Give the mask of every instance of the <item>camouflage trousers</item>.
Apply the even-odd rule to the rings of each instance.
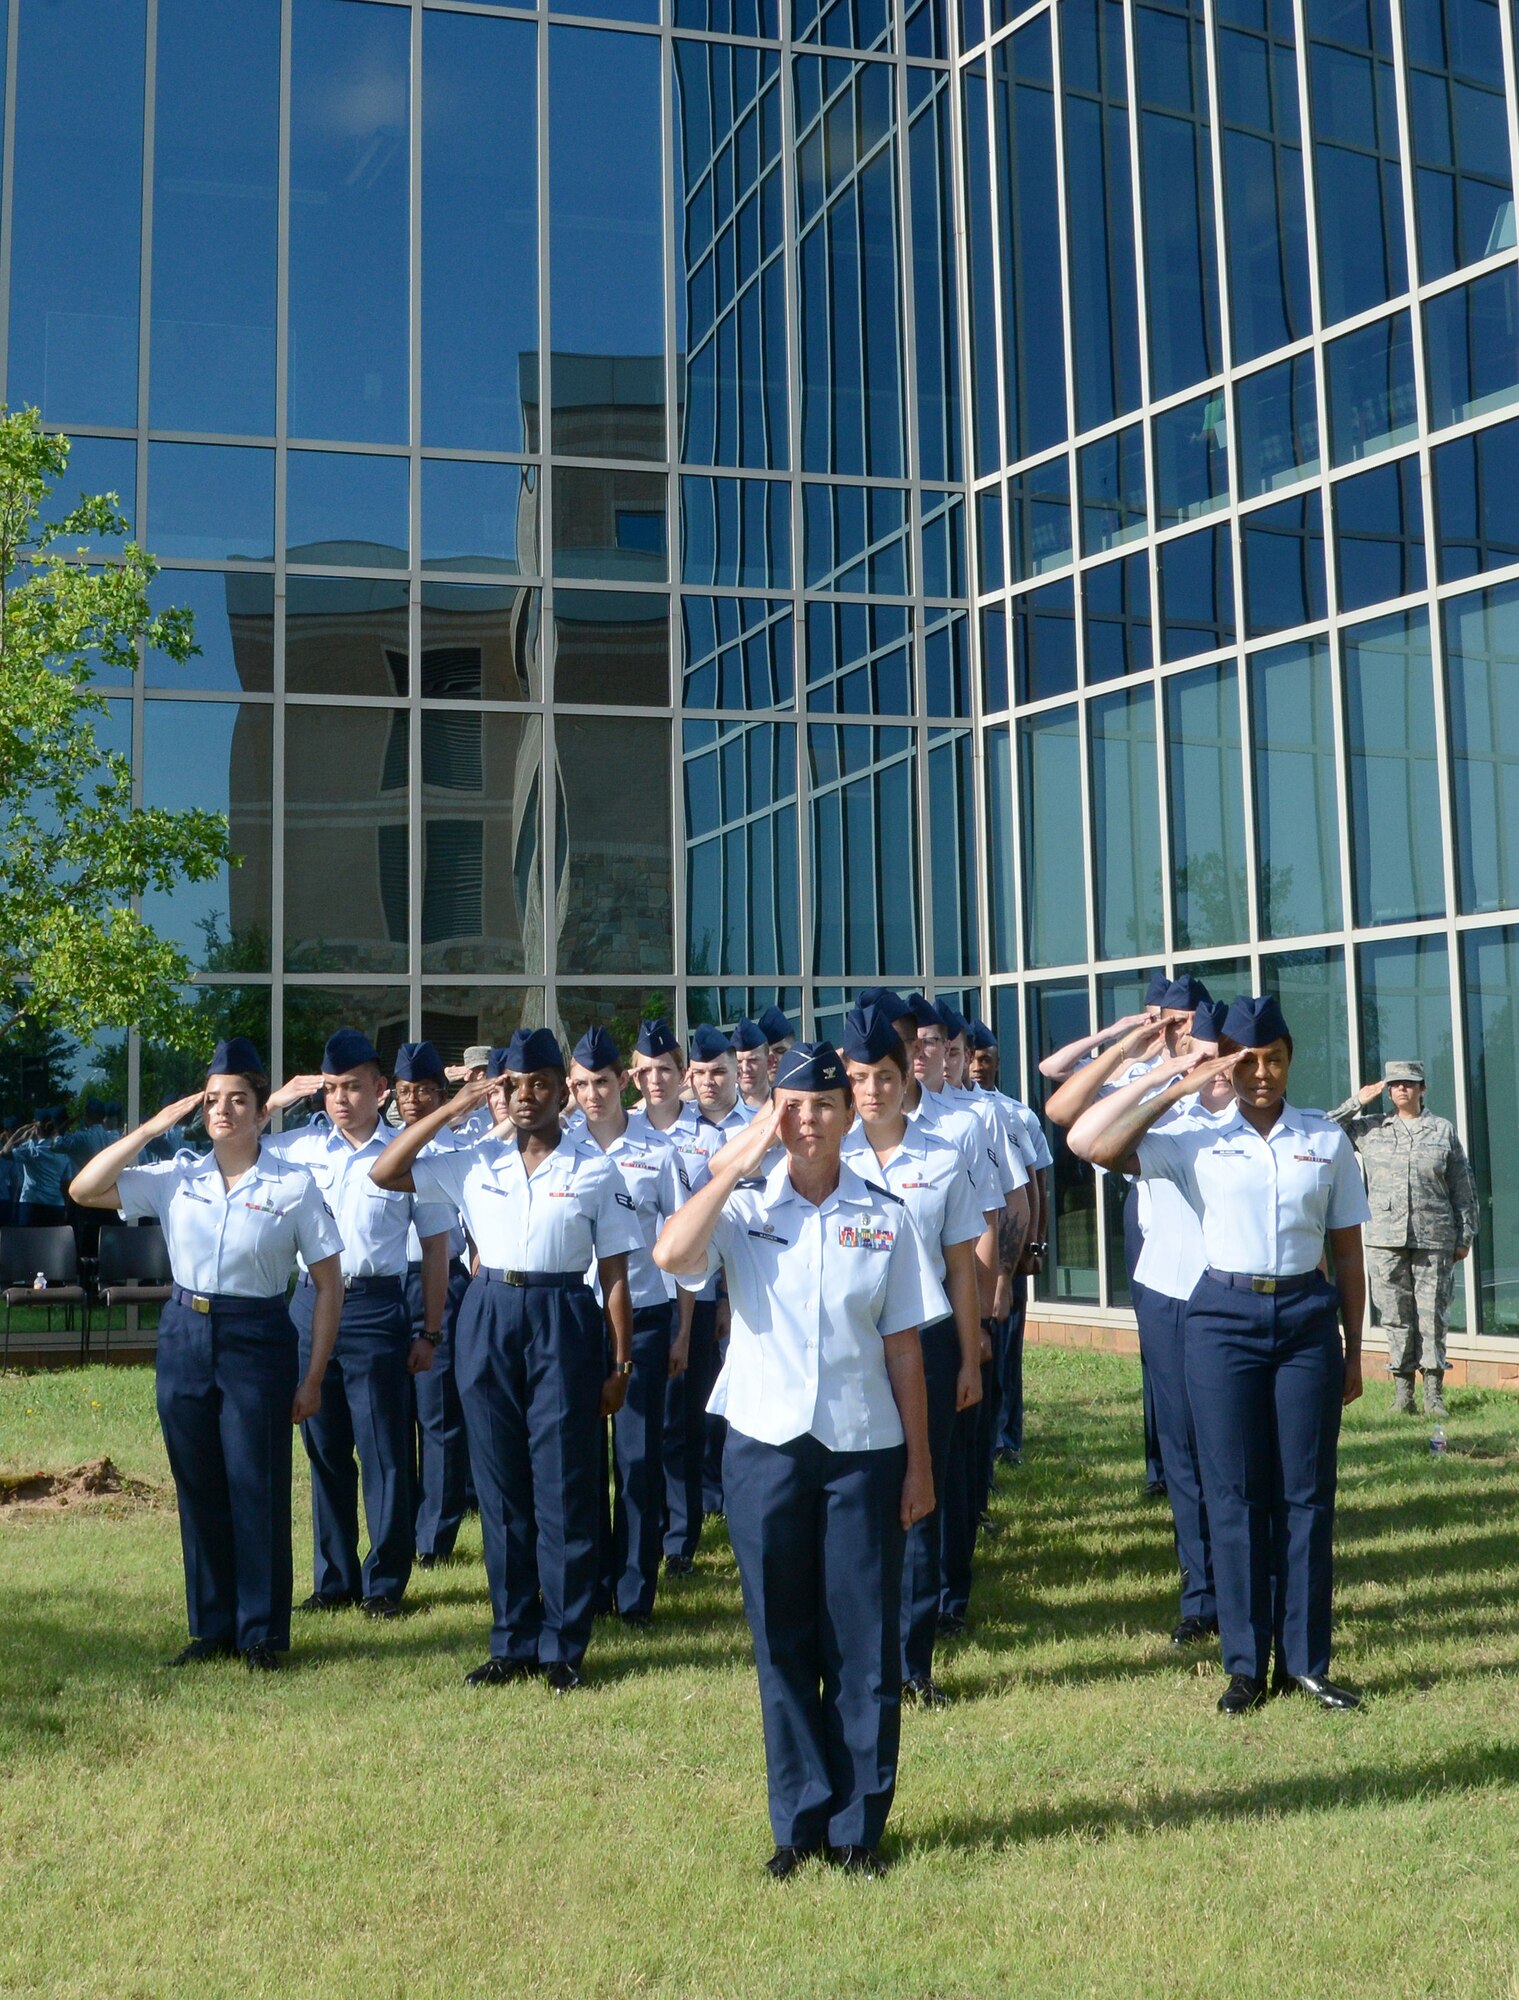
[[[1390,1373],[1412,1377],[1416,1370],[1441,1372],[1445,1368],[1447,1322],[1453,1286],[1453,1256],[1447,1251],[1411,1248],[1391,1249],[1366,1246],[1365,1261],[1372,1304],[1388,1344]]]

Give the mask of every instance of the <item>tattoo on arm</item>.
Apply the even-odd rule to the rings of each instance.
[[[1026,1231],[1025,1221],[1014,1217],[1004,1209],[997,1222],[998,1261],[1002,1268],[1010,1271],[1015,1269],[1021,1257]]]

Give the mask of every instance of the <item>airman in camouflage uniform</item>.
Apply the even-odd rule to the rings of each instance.
[[[1362,1233],[1371,1297],[1388,1344],[1390,1369],[1395,1381],[1394,1410],[1413,1413],[1415,1367],[1423,1373],[1425,1412],[1444,1416],[1443,1377],[1446,1364],[1446,1329],[1455,1265],[1467,1257],[1478,1229],[1476,1190],[1468,1159],[1450,1121],[1424,1111],[1425,1071],[1421,1062],[1387,1062],[1382,1080],[1369,1085],[1329,1114],[1350,1135],[1362,1162],[1372,1214]],[[1370,1112],[1385,1087],[1391,1092],[1393,1113]]]

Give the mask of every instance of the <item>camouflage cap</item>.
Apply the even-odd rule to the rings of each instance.
[[[1424,1066],[1420,1061],[1389,1061],[1384,1064],[1383,1083],[1407,1082],[1422,1085],[1426,1084],[1426,1076]]]

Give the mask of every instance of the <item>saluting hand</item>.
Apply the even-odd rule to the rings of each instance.
[[[1232,1075],[1242,1058],[1244,1051],[1237,1051],[1208,1059],[1196,1054],[1175,1058],[1158,1066],[1158,1070],[1169,1069],[1174,1063],[1173,1075],[1185,1081],[1187,1094],[1199,1091],[1216,1078]]]
[[[1384,1083],[1380,1079],[1363,1086],[1357,1093],[1359,1103],[1363,1106],[1368,1106],[1377,1101],[1383,1095]]]
[[[498,1079],[480,1077],[466,1083],[448,1102],[450,1125],[455,1125],[485,1101]]]
[[[156,1136],[161,1135],[202,1107],[204,1092],[198,1089],[158,1111],[140,1128],[144,1133]]]
[[[320,1073],[293,1076],[270,1096],[266,1109],[269,1114],[291,1108],[324,1087],[324,1079]]]

